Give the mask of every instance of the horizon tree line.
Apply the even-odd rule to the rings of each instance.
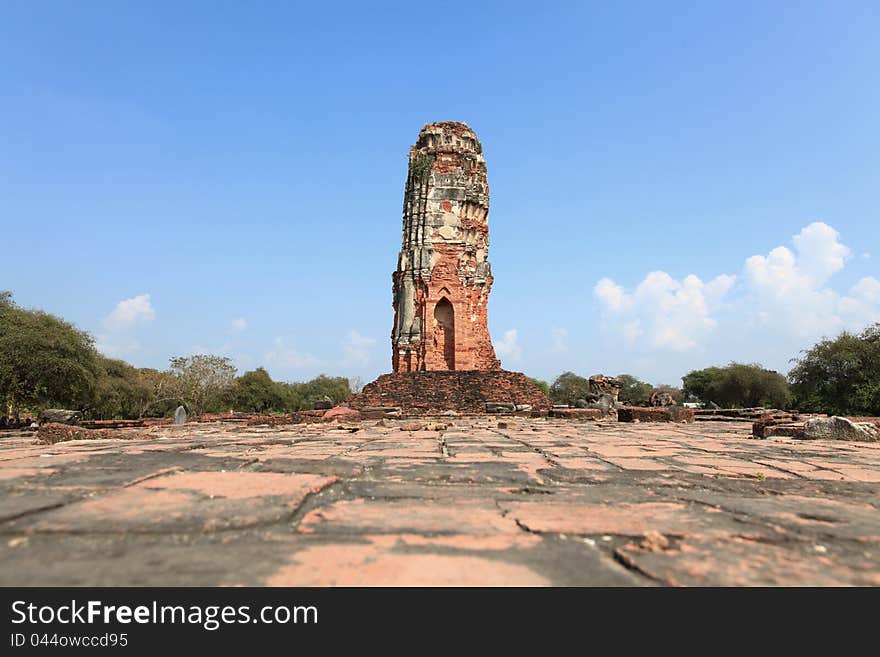
[[[74,409],[93,419],[118,419],[168,415],[180,404],[193,414],[234,410],[261,413],[289,412],[311,408],[314,401],[327,397],[336,405],[363,386],[359,378],[320,375],[306,382],[275,382],[263,366],[237,376],[237,368],[228,357],[205,354],[170,358],[168,369],[137,368],[122,360],[109,358],[99,353],[91,335],[59,317],[41,310],[21,308],[14,303],[11,292],[0,293],[0,414],[31,413],[54,406]],[[654,386],[630,374],[621,374],[620,402],[644,404],[655,388],[669,392],[677,403],[692,401],[726,407],[769,407],[844,415],[880,415],[880,322],[857,333],[845,331],[834,338],[824,338],[796,358],[787,376],[754,363],[733,363],[690,371],[682,377],[681,387],[664,384]],[[590,392],[587,378],[567,370],[551,382],[532,379],[555,403],[573,403]]]

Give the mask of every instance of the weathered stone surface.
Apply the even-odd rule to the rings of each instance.
[[[80,411],[60,409],[46,409],[40,413],[39,420],[39,424],[48,423],[66,424],[69,425],[78,424],[82,418],[82,414]]]
[[[771,410],[762,414],[758,420],[752,424],[752,435],[757,438],[767,438],[780,436],[798,438],[805,438],[804,431],[804,420],[809,419],[795,412]],[[719,421],[732,421],[732,418],[714,418]],[[697,419],[702,419],[698,414]]]
[[[488,413],[511,413],[516,411],[516,404],[512,403],[498,402],[487,402],[485,405],[485,411]]]
[[[669,392],[662,390],[653,390],[649,399],[649,406],[656,407],[664,407],[677,405],[673,397]]]
[[[362,416],[356,409],[345,406],[338,406],[326,411],[323,415],[323,420],[326,422],[337,420],[344,421],[349,421],[358,419]]]
[[[179,425],[185,424],[187,420],[187,414],[186,409],[182,406],[178,406],[175,411],[174,418],[174,424]]]
[[[147,420],[141,418],[139,419],[131,419],[99,420],[81,421],[77,426],[88,429],[107,429],[128,428],[143,427],[147,426]]]
[[[383,407],[371,406],[367,406],[362,408],[358,409],[364,419],[380,419],[388,417],[391,418],[396,417],[401,415],[401,411],[400,407],[394,406]]]
[[[441,122],[425,125],[410,152],[403,212],[403,238],[397,269],[393,276],[393,302],[395,313],[392,335],[392,363],[394,372],[433,370],[495,370],[501,368],[489,336],[486,307],[493,279],[488,258],[489,235],[488,230],[489,191],[481,144],[472,130],[462,122]]]
[[[776,419],[777,420],[792,420],[798,415],[798,411],[784,411],[776,409],[767,409],[762,407],[746,408],[721,408],[711,403],[711,407],[695,409],[696,419],[700,421],[710,421],[743,420],[747,419],[762,420]]]
[[[608,416],[614,415],[616,411],[616,399],[609,393],[601,393],[596,401],[588,404],[588,408],[594,409],[598,409],[603,415]]]
[[[249,426],[257,426],[261,425],[274,426],[278,426],[295,423],[295,421],[292,414],[269,414],[265,415],[255,415],[247,419],[246,424]]]
[[[880,443],[851,444],[833,440],[748,440],[750,422],[671,424],[574,423],[559,418],[455,417],[454,423],[384,419],[353,432],[338,423],[248,427],[246,420],[154,426],[148,430],[120,429],[123,440],[34,445],[32,436],[6,436],[0,443],[0,586],[416,585],[421,584],[496,585],[880,585]]]
[[[502,370],[490,371],[465,371],[445,371],[401,372],[380,376],[377,380],[366,385],[363,390],[345,401],[348,406],[360,410],[367,407],[392,406],[398,407],[407,414],[442,413],[449,410],[466,413],[499,412],[487,410],[487,403],[504,403],[509,410],[502,412],[514,412],[517,405],[530,405],[533,411],[550,409],[550,400],[524,374]]]
[[[584,421],[589,420],[596,420],[601,418],[605,415],[602,410],[597,408],[554,408],[549,411],[549,417]]]
[[[827,418],[814,418],[807,420],[804,424],[804,439],[828,439],[867,442],[876,442],[880,436],[880,431],[877,426],[869,422],[854,422],[846,417],[835,416]]]
[[[618,419],[621,422],[680,422],[689,423],[694,421],[694,409],[690,409],[673,406],[664,408],[660,407],[631,407],[628,406],[617,409]]]
[[[243,412],[230,412],[226,413],[205,413],[197,416],[193,416],[193,421],[205,423],[206,422],[236,422],[248,419],[254,415],[253,413]]]
[[[59,423],[42,423],[37,431],[37,442],[45,444],[52,444],[75,440],[88,440],[132,438],[138,435],[111,429],[89,429],[77,426]]]
[[[321,399],[315,400],[313,404],[313,410],[328,410],[333,408],[333,401],[327,396],[325,396]]]
[[[787,437],[805,439],[805,430],[803,424],[773,424],[771,425],[762,425],[753,431],[753,435],[760,438]]]
[[[610,395],[614,403],[618,403],[618,396],[622,383],[618,378],[605,376],[601,374],[597,374],[589,377],[589,386],[591,394],[599,396],[606,394]]]

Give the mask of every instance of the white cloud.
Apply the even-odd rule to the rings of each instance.
[[[707,301],[711,307],[716,307],[722,303],[724,298],[736,282],[736,276],[731,275],[721,274],[712,279],[704,288],[704,293]]]
[[[231,321],[230,328],[230,332],[234,334],[240,334],[247,330],[248,324],[245,318],[237,318]]]
[[[842,269],[852,251],[839,241],[839,233],[832,227],[822,222],[815,222],[802,229],[800,233],[793,238],[793,242],[798,255],[798,268],[816,284],[822,284],[833,274]]]
[[[619,312],[630,306],[632,301],[620,286],[615,283],[609,278],[602,278],[596,285],[594,289],[594,294],[607,309],[612,312]]]
[[[320,360],[310,354],[305,354],[287,346],[283,338],[279,337],[273,341],[273,347],[264,356],[264,360],[267,365],[272,365],[289,368],[303,368],[319,364]]]
[[[720,342],[740,340],[750,331],[760,332],[754,338],[762,344],[776,345],[788,354],[825,335],[833,335],[844,329],[859,330],[871,322],[880,321],[880,281],[873,277],[862,278],[843,295],[829,285],[830,279],[845,266],[852,252],[841,240],[837,230],[823,222],[813,222],[792,238],[793,248],[777,246],[764,255],[753,255],[745,259],[740,277],[721,273],[706,284],[692,274],[678,281],[662,271],[651,272],[630,292],[608,278],[602,278],[592,290],[599,303],[606,328],[628,345],[657,350],[684,351],[706,345],[710,336],[716,335]],[[722,361],[728,356],[718,352],[716,358]]]
[[[522,356],[522,350],[518,342],[518,334],[517,329],[510,329],[505,332],[502,339],[494,342],[494,346],[496,353],[499,357],[508,359],[515,362],[520,360]]]
[[[150,294],[144,294],[120,301],[108,315],[101,321],[102,331],[96,337],[96,347],[103,354],[110,357],[120,358],[140,350],[141,342],[131,334],[137,325],[155,319],[156,314],[151,302]]]
[[[365,365],[369,363],[371,350],[376,343],[375,339],[363,336],[355,330],[351,330],[342,344],[345,355],[344,362],[348,365]]]
[[[793,239],[796,253],[785,246],[780,246],[771,250],[767,256],[755,255],[745,260],[744,275],[753,293],[778,300],[794,295],[802,297],[812,292],[821,292],[824,285],[833,274],[842,269],[852,251],[839,241],[839,234],[833,227],[821,222],[815,222],[804,228]]]
[[[717,324],[709,313],[720,305],[735,280],[733,276],[721,275],[706,283],[694,275],[689,275],[679,282],[663,271],[655,271],[648,274],[630,294],[609,278],[601,279],[594,288],[594,294],[600,303],[605,321],[621,334],[629,346],[643,341],[649,347],[679,351],[692,348]]]
[[[838,312],[842,320],[844,328],[857,329],[863,326],[880,320],[880,280],[870,276],[861,279],[849,289],[849,295],[841,297],[837,304]]]
[[[142,321],[150,321],[155,319],[155,311],[151,304],[150,294],[143,294],[119,302],[114,309],[103,321],[104,326],[110,328],[131,326]]]
[[[749,325],[794,338],[802,344],[826,335],[833,335],[846,328],[858,330],[878,318],[877,298],[873,296],[872,278],[863,279],[851,289],[849,295],[842,295],[827,284],[830,278],[844,267],[852,251],[840,241],[839,232],[823,222],[815,222],[804,228],[793,238],[794,252],[784,246],[776,247],[765,256],[755,255],[746,259],[743,271],[743,278],[746,284],[742,307],[742,312]]]
[[[850,294],[855,297],[874,304],[880,303],[880,280],[869,276],[861,279],[850,289]]]

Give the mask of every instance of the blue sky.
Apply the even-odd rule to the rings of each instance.
[[[630,372],[651,382],[676,382],[689,370],[738,358],[786,371],[789,359],[820,337],[880,320],[880,4],[875,2],[343,3],[251,2],[2,2],[0,8],[0,226],[5,254],[0,260],[0,288],[12,289],[19,304],[46,308],[94,334],[103,350],[140,366],[164,367],[171,356],[200,352],[229,354],[243,371],[264,364],[276,379],[301,380],[321,372],[370,378],[390,370],[391,280],[399,246],[407,151],[425,122],[465,120],[483,141],[491,186],[490,256],[496,281],[489,302],[490,331],[505,367],[548,379],[569,368],[582,374]]]

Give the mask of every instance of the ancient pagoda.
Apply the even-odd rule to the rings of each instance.
[[[446,370],[492,370],[501,369],[490,339],[487,323],[487,303],[493,280],[488,258],[489,236],[488,226],[489,192],[485,159],[477,136],[465,123],[439,122],[424,126],[411,150],[404,196],[402,246],[393,278],[393,304],[395,313],[392,334],[392,364],[394,372]]]
[[[522,373],[503,370],[492,345],[487,324],[487,305],[493,279],[488,257],[489,237],[488,226],[489,192],[485,161],[478,136],[466,125],[455,121],[425,124],[410,151],[404,194],[402,246],[393,280],[392,373],[383,375],[346,400],[346,405],[373,417],[397,414],[516,412],[523,413],[546,411],[551,400]]]

